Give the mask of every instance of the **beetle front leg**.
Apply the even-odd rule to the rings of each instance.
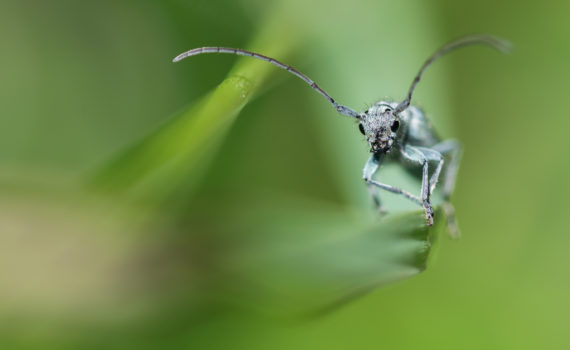
[[[462,151],[461,148],[461,144],[456,140],[447,140],[433,146],[433,149],[438,151],[443,155],[449,157],[449,162],[447,168],[444,173],[443,184],[443,190],[444,202],[442,203],[442,207],[448,219],[448,226],[450,234],[453,238],[458,238],[460,235],[460,231],[455,216],[455,211],[453,206],[450,201],[450,198],[453,193]]]
[[[406,146],[402,151],[402,161],[409,166],[422,166],[421,204],[424,208],[426,217],[427,225],[429,226],[433,225],[433,210],[430,198],[431,194],[431,190],[437,182],[441,168],[443,164],[443,158],[441,154],[434,150],[427,148],[410,146]],[[438,164],[430,179],[429,174],[429,162],[438,162]]]
[[[431,205],[430,198],[431,193],[430,188],[430,183],[428,177],[428,172],[429,164],[426,158],[423,161],[423,172],[422,181],[421,196],[422,202],[425,212],[428,227],[433,225],[433,209]]]
[[[368,180],[372,178],[379,168],[379,162],[376,156],[372,155],[367,161],[363,170],[363,178],[367,183],[367,187],[373,200],[375,206],[378,210],[381,215],[383,215],[387,213],[385,209],[382,204],[380,197],[375,189],[373,184],[371,184]]]
[[[461,156],[461,144],[456,140],[447,140],[442,142],[435,145],[433,149],[445,156],[449,156],[449,162],[447,168],[444,173],[443,186],[443,192],[444,198],[447,202],[449,200],[452,194],[454,189]]]
[[[394,187],[390,185],[384,184],[374,180],[373,179],[374,174],[376,173],[383,158],[383,155],[372,155],[367,162],[364,168],[363,173],[363,178],[367,185],[371,191],[373,198],[376,203],[380,204],[380,200],[378,194],[374,192],[374,187],[375,187],[397,194],[399,194],[405,197],[423,207],[422,200],[408,192],[399,188]],[[383,211],[383,207],[379,205],[379,210]]]

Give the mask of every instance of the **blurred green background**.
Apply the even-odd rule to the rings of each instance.
[[[353,1],[349,2],[228,0],[210,1],[1,1],[0,5],[0,349],[217,349],[370,349],[569,349],[570,273],[566,259],[570,236],[564,212],[570,210],[568,120],[565,116],[570,54],[569,2],[528,3],[513,1]],[[177,54],[193,47],[218,45],[256,49],[298,67],[342,103],[359,110],[383,97],[402,98],[419,66],[439,45],[468,33],[488,33],[509,39],[515,48],[508,57],[484,48],[466,48],[438,62],[427,72],[414,97],[444,136],[459,138],[466,146],[454,198],[463,237],[456,242],[441,234],[435,261],[419,276],[375,289],[374,284],[419,273],[424,255],[385,270],[398,272],[378,277],[360,250],[369,240],[332,262],[370,268],[360,278],[373,283],[322,314],[306,318],[274,316],[307,302],[268,300],[256,288],[308,284],[293,272],[313,268],[311,259],[295,261],[292,270],[277,271],[271,266],[255,266],[255,273],[241,280],[232,272],[266,254],[288,251],[314,236],[344,230],[371,219],[370,201],[360,173],[369,152],[353,121],[343,118],[299,80],[275,68],[225,55],[201,56],[175,64],[170,61]],[[210,127],[208,143],[192,137],[178,145],[165,136],[160,153],[150,146],[143,162],[134,156],[158,130],[185,130],[171,116],[189,115],[203,106],[215,111],[219,99],[203,100],[233,69],[252,79],[251,96],[227,106],[226,123]],[[168,156],[170,163],[141,183],[131,180]],[[332,285],[352,285],[350,274],[342,281],[323,279]],[[308,256],[321,254],[318,245]],[[329,276],[326,263],[320,275]]]

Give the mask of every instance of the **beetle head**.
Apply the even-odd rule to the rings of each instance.
[[[401,123],[400,119],[394,112],[393,107],[386,103],[377,103],[359,116],[359,130],[366,138],[370,145],[370,152],[375,153],[385,153],[389,152],[395,139]]]

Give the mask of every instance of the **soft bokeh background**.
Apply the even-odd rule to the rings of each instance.
[[[371,1],[329,2],[229,0],[209,1],[5,1],[0,2],[0,347],[4,349],[88,348],[245,349],[344,349],[348,348],[425,349],[569,349],[570,275],[568,264],[569,157],[570,118],[566,118],[570,51],[569,2],[528,3],[516,1]],[[203,210],[188,214],[182,199],[127,202],[81,190],[102,166],[220,83],[237,60],[230,56],[205,56],[174,65],[170,60],[178,53],[197,46],[263,47],[304,71],[342,103],[360,109],[382,97],[402,98],[418,67],[433,50],[446,41],[468,33],[491,33],[511,40],[515,50],[507,57],[487,49],[469,48],[445,58],[429,70],[418,89],[414,101],[424,107],[444,135],[456,137],[464,143],[465,151],[454,201],[464,237],[456,242],[441,236],[435,263],[419,276],[375,290],[321,316],[303,320],[266,319],[247,307],[218,308],[202,296],[228,283],[209,276],[233,240],[186,237],[187,232],[223,227],[228,216],[246,221],[239,210],[243,203],[258,202],[260,212],[248,221],[266,226],[262,209],[276,195],[293,197],[291,206],[304,210],[297,197],[316,197],[328,203],[369,200],[359,175],[368,151],[353,122],[337,115],[326,102],[296,79],[278,71],[264,84],[258,97],[243,109],[207,167],[193,197]],[[319,209],[307,204],[306,211],[319,227]],[[274,229],[296,225],[284,219]],[[163,214],[175,211],[176,221]]]

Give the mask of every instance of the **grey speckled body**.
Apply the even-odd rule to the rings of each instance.
[[[307,76],[292,67],[274,59],[257,53],[241,49],[222,47],[204,47],[192,49],[177,56],[173,61],[177,62],[187,57],[203,54],[215,53],[232,54],[250,57],[268,62],[300,78],[314,90],[327,99],[340,114],[359,119],[359,130],[366,136],[372,155],[364,167],[363,177],[369,188],[373,199],[380,211],[384,212],[376,189],[380,189],[399,194],[422,206],[425,211],[427,225],[433,225],[433,212],[430,199],[431,194],[435,189],[446,158],[449,163],[445,170],[443,181],[444,209],[447,213],[450,231],[454,236],[459,234],[454,218],[454,210],[449,200],[453,190],[459,162],[460,146],[456,140],[441,141],[421,110],[410,105],[413,92],[426,68],[443,55],[458,48],[475,44],[487,45],[503,52],[509,51],[509,43],[491,36],[481,35],[471,35],[459,39],[443,46],[425,61],[413,81],[405,99],[400,103],[381,101],[362,113],[338,103],[315,82]],[[377,181],[373,178],[381,163],[386,158],[395,160],[408,169],[417,169],[421,171],[422,183],[420,196],[416,196],[406,191]]]
[[[410,106],[403,111],[398,112],[398,103],[385,101],[380,101],[362,113],[359,118],[359,128],[369,143],[372,155],[363,170],[363,177],[368,185],[373,198],[381,213],[385,212],[379,197],[375,190],[377,188],[402,195],[425,208],[427,224],[433,225],[433,211],[431,206],[430,197],[438,182],[446,158],[450,162],[446,168],[443,183],[444,206],[449,217],[453,220],[453,208],[449,202],[453,190],[459,162],[460,148],[459,142],[454,140],[441,141],[428,119],[422,111],[414,106]],[[422,187],[420,197],[403,190],[377,181],[373,179],[382,161],[387,159],[395,161],[412,171],[421,170],[422,176]],[[452,234],[459,234],[455,223],[450,227]]]

